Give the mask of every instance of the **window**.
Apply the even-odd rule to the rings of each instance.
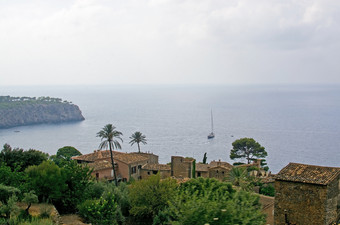
[[[148,171],[147,174],[150,175],[150,171]]]
[[[157,174],[158,171],[153,171],[153,174]]]
[[[201,172],[197,172],[197,177],[201,177]]]
[[[96,173],[96,178],[98,181],[99,177],[99,173]]]
[[[141,169],[142,166],[140,165],[138,165],[138,169]]]
[[[131,174],[137,173],[136,172],[136,166],[135,166],[131,168]]]

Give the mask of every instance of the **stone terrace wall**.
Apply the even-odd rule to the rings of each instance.
[[[329,224],[333,223],[340,219],[340,176],[338,176],[338,178],[328,185],[327,201],[326,212],[326,223]]]
[[[286,225],[285,217],[285,213],[287,214],[288,222],[291,224],[316,224],[320,225],[324,224],[329,225],[326,221],[326,213],[327,191],[327,186],[293,182],[275,180],[275,188],[276,192],[275,197],[275,205],[274,216],[276,225]]]

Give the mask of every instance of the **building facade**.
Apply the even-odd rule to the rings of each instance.
[[[275,197],[275,202],[274,219],[276,225],[297,224],[308,224],[327,225],[334,224],[340,219],[340,168],[315,166],[295,163],[290,163],[278,173],[275,178],[275,188],[276,192]]]

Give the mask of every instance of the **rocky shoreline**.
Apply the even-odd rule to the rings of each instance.
[[[81,111],[77,105],[72,104],[68,102],[33,102],[22,104],[17,104],[17,102],[10,104],[6,101],[6,107],[0,107],[0,129],[21,126],[38,124],[53,123],[61,123],[66,122],[81,121],[86,119],[83,116]]]

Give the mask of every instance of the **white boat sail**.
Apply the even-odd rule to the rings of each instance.
[[[211,133],[206,137],[209,139],[211,139],[215,137],[215,135],[213,131],[213,118],[212,109],[211,111]]]

